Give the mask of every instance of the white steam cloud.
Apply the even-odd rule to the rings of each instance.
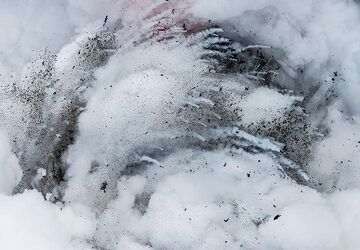
[[[0,184],[0,249],[264,249],[358,249],[360,229],[360,77],[360,32],[356,29],[360,24],[360,4],[355,0],[309,0],[299,1],[277,0],[187,0],[183,1],[147,0],[58,0],[2,0],[0,4]]]

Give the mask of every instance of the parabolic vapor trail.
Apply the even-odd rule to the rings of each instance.
[[[302,1],[270,0],[186,0],[182,1],[152,0],[56,0],[2,0],[0,4],[0,167],[0,249],[305,249],[357,249],[360,219],[360,126],[359,77],[360,33],[355,29],[360,23],[360,6],[356,0],[306,0]]]

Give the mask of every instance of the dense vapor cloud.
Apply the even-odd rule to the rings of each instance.
[[[0,215],[0,249],[315,249],[357,249],[359,244],[360,160],[359,46],[360,34],[356,29],[360,22],[359,2],[349,0],[259,1],[212,0],[156,1],[144,0],[70,0],[48,1],[5,0],[0,2]]]
[[[58,1],[52,2],[39,0],[31,1],[11,1],[5,0],[0,3],[1,14],[0,18],[1,26],[1,32],[0,34],[2,38],[0,43],[1,63],[1,68],[9,71],[5,73],[12,73],[14,77],[20,75],[26,62],[46,47],[51,50],[58,51],[64,44],[68,42],[73,33],[73,26],[69,20],[66,8],[66,1]]]

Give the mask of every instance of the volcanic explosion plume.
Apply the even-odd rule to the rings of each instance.
[[[358,249],[360,229],[360,86],[360,42],[360,4],[354,0],[178,0],[1,0],[0,9],[0,249],[232,249]]]

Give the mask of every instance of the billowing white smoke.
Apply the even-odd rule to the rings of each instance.
[[[20,180],[22,176],[22,171],[17,160],[16,156],[11,153],[11,148],[9,142],[8,136],[2,131],[0,134],[1,145],[0,150],[0,160],[1,164],[0,166],[1,170],[0,189],[0,193],[8,195],[12,194],[13,190]]]
[[[14,1],[0,1],[0,75],[1,97],[0,192],[0,249],[310,249],[357,249],[360,219],[360,172],[358,164],[360,156],[359,48],[360,32],[355,31],[360,22],[359,4],[349,0],[308,0],[302,1],[270,0],[189,0],[180,2],[140,0],[132,1],[122,0]],[[56,203],[44,200],[39,192],[34,190],[12,195],[12,191],[27,172],[18,165],[32,153],[26,147],[33,106],[12,96],[12,84],[25,91],[39,85],[26,79],[40,79],[42,67],[49,64],[51,75],[48,79],[55,82],[45,93],[50,96],[42,99],[41,117],[61,120],[68,99],[81,94],[81,113],[77,120],[76,135],[59,157],[66,166],[65,180],[60,187],[61,200]],[[211,68],[203,55],[208,53],[202,43],[211,42],[206,32],[211,33],[210,27],[222,27],[224,39],[233,39],[240,53],[251,49],[245,45],[258,45],[279,66],[269,87],[259,83],[260,68],[246,72],[220,72]],[[305,136],[290,145],[305,145],[310,152],[301,162],[292,156],[306,154],[302,151],[282,155],[283,145],[273,140],[280,140],[287,146],[288,141],[282,139],[295,131],[279,132],[289,121],[289,111],[305,109],[302,132],[311,131],[311,142],[307,144]],[[108,34],[115,35],[116,44],[112,48],[89,49],[88,43]],[[299,182],[286,168],[291,160],[302,165],[309,178]],[[36,188],[49,171],[33,156],[36,173],[32,182]],[[64,136],[49,126],[50,134],[43,138],[54,138],[50,144]],[[104,51],[109,54],[84,64],[83,53],[86,60]],[[48,191],[44,198],[56,200]],[[38,145],[30,137],[28,145]],[[57,55],[47,60],[46,53]],[[77,85],[85,80],[89,85]]]

